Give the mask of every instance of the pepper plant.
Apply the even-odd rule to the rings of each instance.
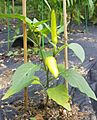
[[[97,99],[94,93],[90,87],[89,86],[87,82],[82,75],[79,74],[74,68],[66,69],[63,64],[58,64],[57,61],[57,55],[66,47],[67,47],[72,50],[77,57],[83,62],[85,58],[85,54],[83,49],[80,45],[76,43],[72,43],[63,45],[60,47],[58,47],[58,35],[61,28],[57,28],[56,15],[54,8],[52,11],[51,9],[51,27],[50,27],[44,22],[47,22],[47,20],[41,21],[40,22],[38,21],[34,22],[28,18],[20,15],[0,15],[0,17],[4,18],[5,17],[13,18],[17,18],[21,20],[25,20],[25,21],[28,25],[30,30],[35,33],[34,34],[35,38],[34,42],[38,47],[40,52],[40,56],[42,59],[43,66],[42,64],[36,64],[29,62],[26,63],[19,66],[12,77],[12,82],[11,86],[5,94],[2,99],[3,100],[8,98],[14,94],[20,91],[31,84],[40,84],[44,89],[47,96],[46,103],[47,105],[49,98],[53,100],[57,103],[65,108],[69,111],[71,110],[70,103],[70,97],[68,93],[68,89],[61,83],[59,85],[52,87],[51,88],[50,83],[57,79],[60,75],[61,76],[66,80],[68,80],[68,83],[72,86],[78,88],[81,92],[85,94],[89,97],[93,99],[97,100]],[[40,42],[41,40],[41,36],[44,35],[44,37],[47,37],[47,33],[50,32],[51,34],[51,41],[49,38],[48,41],[52,46],[52,50],[47,51],[45,48],[41,47],[39,40]],[[36,76],[35,73],[40,70],[43,70],[46,74],[46,85],[43,85],[43,84],[40,77],[39,79],[39,76]],[[45,28],[41,27],[41,30],[40,27],[43,23],[45,26]],[[45,89],[46,86],[46,91]]]

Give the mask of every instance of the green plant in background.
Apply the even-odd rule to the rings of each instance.
[[[87,30],[87,25],[88,21],[92,18],[94,11],[94,1],[96,0],[67,0],[67,6],[68,14],[70,17],[69,18],[71,22],[73,21],[74,23],[74,21],[78,23],[79,24],[85,20],[85,25]]]
[[[29,27],[32,32],[34,31],[34,41],[37,46],[38,46],[40,53],[40,57],[42,58],[43,66],[42,66],[38,64],[29,63],[29,62],[18,67],[16,71],[12,77],[12,82],[11,86],[6,93],[2,99],[3,100],[8,98],[14,94],[20,91],[31,84],[40,84],[45,91],[45,87],[46,87],[46,91],[44,92],[47,94],[46,105],[48,102],[48,98],[52,99],[60,105],[67,109],[69,111],[71,110],[70,103],[70,97],[68,93],[68,89],[61,83],[60,84],[56,86],[50,87],[50,83],[52,83],[54,79],[55,80],[60,76],[61,76],[67,80],[71,86],[78,88],[78,89],[89,97],[93,98],[93,99],[97,100],[97,99],[94,93],[86,81],[74,68],[66,69],[65,69],[63,64],[57,64],[57,56],[60,52],[62,50],[66,47],[67,47],[72,50],[79,59],[83,62],[85,58],[85,54],[83,49],[80,45],[76,43],[72,43],[64,45],[63,45],[60,47],[57,46],[58,44],[57,34],[60,28],[59,29],[57,28],[56,19],[56,14],[54,8],[51,12],[51,16],[54,15],[54,17],[51,17],[51,27],[50,27],[45,23],[48,20],[38,21],[36,19],[33,21],[30,19],[21,15],[0,15],[0,17],[4,18],[5,17],[13,18],[17,18],[21,20],[25,20]],[[52,37],[50,42],[53,47],[52,46],[52,50],[47,51],[45,48],[41,47],[40,43],[42,35],[47,36],[48,32],[51,32]],[[42,79],[37,76],[35,76],[35,72],[39,71],[40,69],[44,71],[46,75],[46,84],[44,85],[41,80]],[[43,29],[42,24],[46,25],[45,26]],[[52,22],[55,25],[53,26],[52,27]]]
[[[5,3],[4,5],[4,0],[0,0],[0,13],[4,13],[5,10],[4,9]]]
[[[8,17],[8,51],[10,48],[10,44],[11,46],[10,41],[10,19]],[[10,14],[10,2],[11,1],[7,0],[7,13]]]
[[[93,23],[93,24],[97,24],[97,0],[94,0],[94,12],[92,17],[91,20]]]
[[[27,2],[27,13],[28,17],[32,19],[33,18],[38,18],[36,19],[41,20],[42,11],[44,14],[44,19],[48,19],[49,18],[50,20],[50,13],[49,9],[54,8],[56,11],[57,17],[62,25],[62,9],[63,5],[62,4],[62,0],[48,0],[50,1],[44,0],[40,2],[40,0],[34,1],[36,0],[30,0],[28,1]],[[97,1],[95,0],[67,0],[67,5],[68,15],[69,19],[73,19],[72,20],[77,22],[78,23],[79,23],[86,19],[88,20],[94,17],[95,17],[96,13],[96,7],[97,9],[96,5]],[[15,3],[15,13],[21,13],[22,9],[21,4],[22,6],[22,2],[20,0],[16,0]],[[0,13],[4,13],[4,7],[1,6],[4,6],[4,1],[2,0],[0,0]],[[10,9],[12,8],[12,4],[10,4]],[[45,10],[43,11],[42,10],[42,8]],[[85,10],[86,8],[86,12],[85,14]]]
[[[10,0],[1,0],[0,3],[0,7],[1,5],[0,9],[0,13],[10,14],[11,12],[11,4]],[[8,30],[8,51],[10,48],[10,41],[11,43],[10,38],[10,20],[11,19],[7,18],[6,22]]]
[[[67,6],[68,20],[68,24],[73,22],[77,22],[75,23],[80,24],[81,22],[85,22],[85,27],[87,30],[87,26],[90,19],[94,24],[95,24],[97,20],[96,19],[97,14],[96,13],[96,7],[97,9],[96,3],[97,1],[95,0],[67,0]],[[38,20],[42,20],[42,15],[43,17],[43,19],[49,19],[50,21],[50,11],[51,9],[55,9],[57,16],[57,23],[62,26],[63,26],[63,15],[62,10],[63,6],[62,4],[62,0],[52,0],[46,1],[48,0],[42,0],[40,3],[40,0],[34,1],[36,0],[31,0],[27,1],[27,14],[30,19],[37,18]],[[15,11],[16,15],[18,13],[20,14],[22,10],[22,6],[21,8],[22,2],[20,0],[16,0],[15,3]],[[4,6],[4,1],[2,0],[0,2],[0,13],[4,13],[4,7],[1,6]],[[10,12],[12,12],[12,4],[10,1],[10,5],[6,4],[8,9],[9,8],[10,8]],[[8,47],[10,48],[10,40],[11,38],[9,36],[10,36],[8,33]],[[8,26],[8,31],[12,30],[10,28],[10,27],[9,27]],[[12,25],[8,21],[9,25],[9,26]],[[4,0],[8,2],[6,3],[9,3],[8,0]],[[11,32],[9,32],[7,32],[9,33]]]
[[[85,20],[85,24],[87,25],[87,23],[93,16],[97,15],[96,12],[95,13],[97,7],[96,6],[97,0],[68,0],[66,1],[67,3],[68,19],[71,21],[75,22],[79,24]],[[62,0],[48,0],[50,1],[44,0],[44,4],[45,2],[44,6],[45,7],[44,12],[44,18],[47,19],[46,16],[49,18],[47,14],[45,14],[49,12],[49,8],[50,9],[54,8],[55,9],[57,14],[57,18],[58,18],[62,26],[63,20],[62,13],[62,9],[63,5],[62,4]],[[39,10],[41,11],[41,7],[42,7],[40,4]],[[37,4],[40,2],[37,0],[37,1],[36,5]],[[46,7],[45,5],[46,4]],[[36,10],[37,12],[37,9]]]

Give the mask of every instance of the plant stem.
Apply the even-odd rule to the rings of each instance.
[[[58,47],[54,46],[53,51],[53,57],[55,57],[57,48]]]
[[[14,0],[12,0],[12,11],[14,15]]]
[[[39,47],[42,58],[43,64],[46,72],[45,60],[44,57],[42,50],[44,48]]]
[[[46,72],[47,82],[46,87],[48,90],[49,86],[49,69],[48,68]],[[47,94],[46,99],[46,106],[47,106],[49,98]]]
[[[85,4],[85,25],[86,33],[88,31],[87,28],[88,28],[87,25],[88,21],[87,10],[87,6]]]
[[[10,48],[10,21],[8,17],[8,51]]]
[[[67,19],[66,6],[66,0],[63,0],[63,9],[64,23],[64,43],[66,46],[68,42],[67,41],[68,38],[67,33]],[[68,68],[68,50],[67,45],[64,50],[64,65],[67,70]],[[68,81],[66,79],[65,84],[68,91]]]
[[[46,73],[47,80],[46,87],[48,90],[49,86],[49,69],[46,68],[45,61],[42,51],[42,48],[40,47],[41,56],[42,56],[43,63]],[[47,107],[48,100],[49,98],[47,94],[46,98],[46,102],[45,104]]]
[[[8,17],[8,24],[7,22],[8,28],[8,51],[10,48],[10,19]],[[7,13],[10,14],[10,2],[11,1],[7,0],[8,5],[8,9]]]
[[[7,4],[5,0],[4,5],[4,10],[5,12],[3,13],[7,14]]]
[[[44,3],[44,0],[42,0],[42,20],[44,19],[44,8],[43,10],[44,6],[43,5],[44,5],[43,1]],[[42,48],[44,48],[44,36],[42,34]]]
[[[27,63],[27,36],[26,23],[27,22],[23,21],[23,36],[24,50],[24,63]],[[28,106],[28,93],[27,86],[24,90],[24,105],[26,109]],[[26,18],[26,0],[22,0],[22,5],[23,9],[22,7],[23,11],[23,14]]]

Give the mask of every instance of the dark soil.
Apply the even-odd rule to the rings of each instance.
[[[31,116],[37,118],[37,120],[82,120],[80,119],[89,120],[96,120],[97,112],[97,102],[88,98],[88,97],[83,94],[77,89],[71,88],[70,86],[70,94],[72,97],[72,104],[73,102],[72,110],[71,112],[67,112],[66,110],[59,106],[54,103],[55,102],[49,101],[49,102],[48,106],[45,106],[44,103],[45,97],[44,99],[44,94],[37,92],[41,90],[41,86],[30,86],[28,92],[29,90],[29,100],[30,102],[28,110],[26,112],[23,106],[23,91],[22,91],[18,94],[16,94],[7,100],[5,101],[1,101],[0,99],[0,120],[30,120]],[[88,82],[97,95],[97,46],[97,26],[89,26],[88,28],[88,32],[86,33],[79,32],[70,33],[69,36],[69,42],[76,42],[82,45],[85,50],[86,54],[86,58],[83,64],[80,63],[80,62],[74,55],[70,50],[69,53],[69,65],[72,66],[76,65],[81,72],[87,79]],[[0,97],[1,99],[6,90],[10,85],[11,81],[10,80],[11,76],[16,68],[23,63],[23,54],[14,55],[8,56],[7,53],[7,43],[4,43],[0,44]],[[3,26],[0,32],[0,42],[7,41],[7,30],[3,30],[4,26]],[[29,55],[29,59],[33,62],[36,63],[40,63],[40,60],[37,55]],[[37,74],[41,79],[44,84],[45,81],[45,75],[43,72],[39,71]],[[59,63],[63,63],[63,61],[64,55],[63,50],[58,57],[58,61]],[[56,82],[56,85],[63,81],[61,78],[60,80]],[[14,54],[16,50],[15,48],[15,50],[11,48]],[[11,36],[13,36],[13,32],[10,32]],[[34,119],[35,118],[31,119],[34,120]],[[22,51],[17,51],[20,52]]]

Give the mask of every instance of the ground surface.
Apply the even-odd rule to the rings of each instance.
[[[82,45],[85,50],[86,56],[86,58],[82,66],[80,63],[80,62],[74,55],[70,50],[69,53],[69,60],[70,66],[76,65],[80,65],[79,70],[80,68],[82,72],[87,79],[88,82],[94,91],[96,90],[97,80],[97,56],[97,26],[89,26],[88,29],[87,33],[80,33],[79,31],[72,33],[69,34],[69,42],[76,42]],[[2,42],[7,40],[7,30],[5,28],[1,26],[2,31],[0,32],[0,99],[2,97],[6,90],[9,86],[11,81],[10,80],[11,76],[16,68],[23,63],[23,55],[21,55],[19,54],[14,56],[13,53],[10,57],[8,54],[7,49],[7,44],[5,43],[1,43]],[[23,97],[22,91],[21,93],[17,95],[17,94],[10,98],[9,100],[5,101],[0,101],[1,108],[0,109],[0,120],[9,120],[20,119],[20,120],[25,118],[26,115],[31,116],[31,113],[26,112],[24,115],[24,112],[21,112],[22,116],[19,114],[19,111],[24,111],[22,106],[23,104],[21,101]],[[75,105],[75,103],[79,105],[80,111],[85,112],[89,112],[90,114],[83,120],[96,120],[97,110],[96,105],[97,107],[97,103],[96,102],[92,100],[92,101],[87,97],[79,92],[79,91],[75,89],[69,94],[72,94],[73,98],[73,102]],[[57,107],[53,108],[52,104],[52,108],[51,112],[49,109],[49,117],[51,120],[59,120],[59,118],[56,118],[55,109],[62,117],[61,116],[60,120],[64,120],[67,118],[64,119],[64,116],[68,114],[68,113],[62,113],[65,111],[61,108]],[[36,97],[34,98],[35,95],[35,93],[41,87],[32,86],[30,87],[29,88],[29,93],[30,97],[31,97],[35,99],[39,99],[39,95]],[[80,119],[77,110],[78,112],[78,108],[74,106],[73,109],[75,109],[75,113],[71,112],[69,116],[70,116],[68,120],[75,120]],[[40,78],[41,78],[44,83],[45,79],[45,75],[41,71],[37,73]],[[58,56],[58,62],[61,63],[63,62],[63,58],[64,52],[62,51],[60,56]],[[36,57],[34,54],[33,58],[31,55],[30,57],[33,62],[40,62],[37,55]],[[39,114],[35,116],[42,119],[43,119],[43,116],[41,116],[41,112],[39,112]],[[33,110],[31,104],[30,107],[30,111],[34,111],[33,115],[34,114],[37,112]],[[14,31],[10,32],[10,35],[13,36],[14,32],[12,32]],[[78,117],[74,118],[70,117],[73,115],[73,117],[76,115]],[[60,114],[59,112],[59,108],[60,109],[62,110]],[[20,103],[20,108],[16,105],[19,105]],[[51,116],[53,113],[54,117]],[[42,111],[42,108],[39,110]],[[39,103],[38,101],[37,105]],[[17,117],[18,114],[19,117]],[[55,83],[58,84],[60,83]],[[31,89],[34,88],[36,89]],[[71,87],[70,90],[71,92]],[[31,102],[34,104],[32,101]],[[49,107],[47,108],[50,109]]]

